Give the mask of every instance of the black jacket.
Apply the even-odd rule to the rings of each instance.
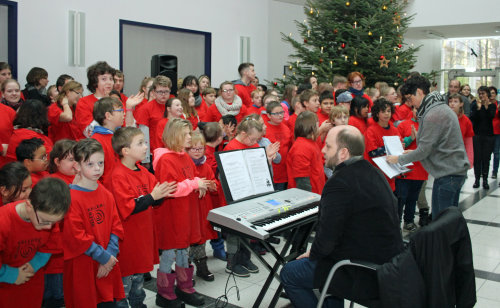
[[[336,166],[333,176],[327,181],[323,190],[319,208],[318,226],[310,254],[310,260],[317,260],[314,281],[315,288],[322,288],[330,270],[335,263],[343,259],[357,259],[380,264],[387,262],[402,250],[402,244],[397,207],[397,201],[387,181],[381,172],[365,160],[358,156]],[[347,286],[354,288],[351,283]],[[334,284],[338,279],[334,279]]]
[[[475,277],[473,265],[471,242],[466,222],[460,211],[455,207],[450,207],[440,213],[436,220],[413,235],[410,240],[410,247],[425,282],[427,298],[425,307],[433,308],[462,307],[473,307],[476,301]]]
[[[476,136],[482,135],[483,136],[493,136],[493,120],[495,116],[496,112],[496,104],[489,104],[487,109],[484,105],[478,105],[477,101],[474,101],[471,106],[471,110],[470,119],[473,125],[473,131]]]

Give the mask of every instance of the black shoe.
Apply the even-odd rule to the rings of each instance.
[[[480,179],[476,178],[476,179],[473,185],[473,188],[479,188],[480,183]]]
[[[497,174],[492,174],[491,178],[493,179],[497,179]]]
[[[253,263],[252,264],[251,260],[246,260],[242,262],[241,266],[247,270],[248,272],[253,273],[257,273],[259,272],[259,268]]]
[[[227,261],[226,270],[225,268],[226,273],[232,273],[236,276],[241,277],[249,277],[250,275],[249,271],[248,270],[238,263],[240,258],[239,258],[237,254],[227,254]]]
[[[178,298],[187,304],[193,306],[201,306],[205,304],[205,302],[204,297],[197,292],[191,293],[184,292],[178,288],[176,286],[175,292]]]
[[[160,307],[169,308],[185,308],[185,304],[178,298],[171,300],[167,299],[163,297],[159,294],[157,294],[155,304]]]
[[[482,184],[483,188],[484,189],[488,190],[490,188],[488,182],[487,181],[483,181],[483,186]]]
[[[199,259],[195,259],[194,261],[196,268],[196,275],[206,281],[214,281],[214,275],[208,270],[207,261],[207,257],[204,257]]]
[[[430,217],[428,209],[423,209],[419,210],[419,218],[418,225],[422,227],[428,225],[429,221],[429,217]]]

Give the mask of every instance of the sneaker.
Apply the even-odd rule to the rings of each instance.
[[[417,227],[414,222],[412,222],[406,223],[405,221],[403,228],[404,230],[408,232],[412,232],[416,231]]]
[[[232,266],[226,266],[226,270],[225,268],[226,273],[233,273],[235,276],[240,277],[249,277],[250,275],[250,273],[246,268],[239,264],[236,264]]]
[[[252,264],[251,260],[246,260],[242,262],[241,266],[247,270],[248,272],[253,273],[257,273],[259,272],[259,268],[253,263]]]
[[[492,174],[491,178],[493,179],[497,179],[497,174],[495,173],[493,174]]]

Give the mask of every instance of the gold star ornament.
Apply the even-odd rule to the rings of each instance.
[[[384,57],[382,60],[379,60],[380,64],[380,68],[384,68],[382,67],[388,68],[388,63],[389,65],[390,60],[389,60]]]

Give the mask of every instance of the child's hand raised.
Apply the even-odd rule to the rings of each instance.
[[[140,103],[141,103],[144,98],[144,93],[138,93],[138,94],[130,96],[127,100],[126,103],[126,107],[127,109],[131,109],[138,105]]]

